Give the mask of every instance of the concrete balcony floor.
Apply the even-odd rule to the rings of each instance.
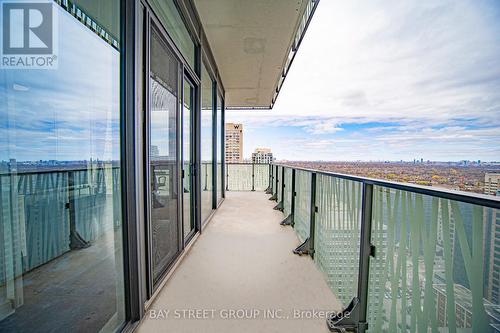
[[[340,310],[340,304],[328,287],[321,273],[309,257],[293,255],[292,250],[300,243],[292,227],[283,227],[278,224],[283,218],[283,214],[272,209],[276,203],[268,200],[268,196],[261,192],[227,192],[227,198],[179,266],[173,273],[150,308],[137,332],[218,332],[328,332],[324,318],[309,318],[314,310]],[[244,310],[246,319],[226,318],[242,315]],[[298,319],[293,315],[304,309]],[[204,314],[193,310],[207,310]],[[270,318],[274,314],[277,318]]]

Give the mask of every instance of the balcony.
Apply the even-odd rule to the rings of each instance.
[[[156,298],[138,332],[264,332],[273,331],[296,332],[328,332],[324,318],[305,318],[313,309],[326,311],[340,309],[340,305],[312,261],[306,256],[294,256],[291,250],[300,244],[292,229],[279,226],[283,214],[273,209],[275,203],[270,201],[263,191],[229,192],[224,202],[200,237],[187,253],[185,257]],[[302,317],[293,319],[294,310],[303,310]],[[164,311],[169,311],[168,319],[163,317]]]
[[[283,330],[293,332],[327,332],[326,315],[337,314],[348,308],[350,316],[345,319],[329,317],[328,324],[332,330],[343,327],[362,332],[367,323],[370,332],[416,331],[421,328],[450,331],[498,332],[500,313],[494,266],[497,243],[496,229],[499,219],[499,200],[495,197],[456,192],[277,165],[251,164],[227,164],[225,168],[227,197],[195,242],[191,242],[150,303],[138,332],[191,331],[230,332],[245,326],[244,331]],[[115,318],[110,322],[106,300],[123,297],[113,275],[121,254],[119,249],[112,250],[120,231],[120,225],[111,223],[119,213],[114,195],[119,187],[119,169],[115,167],[94,166],[87,169],[19,173],[16,177],[2,176],[2,204],[9,204],[8,192],[14,185],[22,204],[16,208],[25,230],[10,230],[14,234],[25,234],[26,244],[11,255],[10,260],[22,259],[24,271],[10,272],[9,256],[2,256],[2,292],[14,294],[23,307],[12,314],[5,313],[0,329],[32,331],[34,327],[65,330],[79,318],[79,325],[91,330],[104,325],[114,325]],[[52,307],[54,315],[70,310],[73,315],[62,321],[45,316],[45,307]],[[101,312],[89,311],[97,299],[103,299]],[[44,318],[42,326],[26,319],[30,316]],[[202,178],[209,180],[210,168],[202,168]],[[90,262],[95,263],[92,270],[78,270]],[[24,289],[16,288],[23,273]],[[51,244],[51,248],[39,248],[36,244]],[[78,302],[76,309],[66,306]],[[58,224],[49,223],[55,220],[66,222]]]
[[[3,1],[1,14],[5,24],[0,95],[0,332],[217,332],[233,331],[494,333],[500,331],[500,203],[499,198],[271,164],[225,164],[226,125],[231,118],[227,110],[297,109],[279,119],[303,118],[289,126],[325,146],[337,141],[323,140],[323,135],[336,132],[347,117],[352,134],[362,133],[371,142],[371,123],[382,124],[386,133],[393,133],[393,121],[404,127],[427,120],[431,128],[420,127],[410,136],[422,149],[442,143],[444,152],[458,136],[466,145],[457,157],[483,146],[494,159],[497,145],[469,139],[469,131],[495,141],[496,86],[484,90],[479,84],[492,83],[490,67],[498,57],[493,23],[499,21],[488,5],[447,10],[425,4],[386,16],[384,3],[376,11],[354,3],[352,17],[339,8],[321,9],[323,21],[352,22],[352,29],[325,28],[321,22],[312,24],[320,0],[274,1],[195,0],[56,0],[28,2]],[[319,52],[305,51],[303,60],[294,61],[308,31],[316,31]],[[297,93],[290,92],[284,105],[278,97],[287,77],[299,79]],[[397,135],[378,137],[380,152],[407,138],[405,129]],[[345,47],[343,40],[365,41],[357,32],[377,37],[369,48]],[[411,32],[408,27],[427,27],[432,18],[438,31],[451,30],[451,35]],[[364,153],[348,139],[340,152],[332,152],[332,156],[350,159],[344,152]],[[463,39],[479,42],[444,53],[439,47]],[[298,139],[291,148],[306,151],[309,159],[323,158]],[[312,80],[303,79],[290,70],[301,62]],[[417,38],[414,45],[393,44],[392,36]],[[438,13],[449,13],[468,25],[455,25],[453,19],[438,20]],[[457,89],[450,72],[473,89]],[[336,31],[340,41],[324,43],[323,36]],[[262,118],[258,123],[273,129],[281,122]],[[385,76],[403,79],[387,86],[379,80]],[[384,71],[360,65],[387,63]],[[260,161],[272,160],[269,151],[262,148]],[[343,49],[363,56],[361,62],[343,53]],[[261,137],[264,142],[279,146],[277,138]],[[410,120],[402,118],[420,110],[424,113]],[[345,65],[337,59],[352,59],[351,70]],[[329,83],[328,71],[342,80]],[[394,57],[404,59],[402,66],[393,66]],[[370,31],[369,26],[384,27],[385,31]],[[476,72],[475,64],[484,64],[487,68]],[[477,107],[487,111],[480,119]],[[402,54],[413,48],[416,56]],[[347,112],[334,112],[342,104]],[[437,61],[426,55],[437,52]],[[435,113],[439,123],[427,117]],[[370,73],[365,80],[356,74]],[[430,101],[421,105],[419,96]],[[413,58],[426,61],[413,64]]]
[[[139,332],[174,331],[193,331],[228,332],[237,329],[252,332],[270,330],[297,332],[326,332],[325,319],[292,318],[299,310],[316,310],[337,315],[347,308],[350,315],[343,319],[330,316],[327,325],[334,331],[341,328],[361,332],[382,332],[439,330],[445,332],[499,332],[500,308],[492,277],[496,270],[488,266],[494,259],[495,236],[489,236],[499,219],[499,200],[493,197],[430,188],[275,165],[228,164],[226,173],[228,194],[225,202],[151,306],[151,312],[140,328]],[[288,320],[269,320],[262,315],[265,309],[282,310]],[[241,310],[240,316],[258,316],[243,322],[229,317],[228,310]],[[267,176],[269,199],[260,192]],[[266,167],[270,172],[269,177],[263,171]],[[194,310],[210,310],[206,314]]]

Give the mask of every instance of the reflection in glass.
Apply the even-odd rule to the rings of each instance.
[[[213,163],[213,96],[213,83],[204,64],[202,64],[202,80],[201,84],[202,92],[201,128],[201,211],[202,221],[205,222],[212,212],[213,204]]]
[[[160,20],[177,47],[178,47],[193,69],[195,68],[195,45],[179,13],[173,0],[151,0],[150,2],[155,12],[158,15]]]
[[[192,193],[191,160],[191,154],[190,150],[191,142],[191,122],[192,108],[194,104],[193,96],[194,90],[187,80],[184,83],[184,99],[182,121],[182,155],[183,181],[183,221],[184,237],[185,239],[194,228],[194,220],[191,215],[191,197]]]
[[[58,68],[49,70],[14,69],[1,71],[0,104],[0,332],[26,332],[115,331],[124,321],[124,298],[120,175],[119,62],[118,41],[99,36],[54,2],[59,40]],[[101,26],[110,31],[110,35],[118,35],[119,17],[119,1],[109,1],[107,8],[114,7],[115,11],[105,13],[98,10],[97,1],[86,1],[87,14],[97,20],[102,19]]]
[[[150,157],[150,179],[149,183],[150,197],[150,219],[152,246],[153,283],[157,283],[169,266],[179,251],[179,243],[177,209],[178,192],[176,140],[177,127],[176,122],[177,100],[177,62],[154,29],[151,40],[151,68],[150,79],[151,99],[150,122],[150,145],[149,149]]]

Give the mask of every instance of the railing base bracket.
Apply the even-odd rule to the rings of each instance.
[[[284,208],[283,201],[281,201],[272,209],[277,210],[281,212],[283,212]]]
[[[81,237],[79,233],[75,231],[76,232],[71,232],[70,237],[70,244],[69,246],[71,250],[75,250],[87,248],[90,246],[90,242],[86,241]]]
[[[265,191],[266,194],[272,194],[273,190],[272,192],[272,187],[268,187]]]
[[[280,221],[280,225],[284,226],[288,226],[288,225],[292,226],[294,225],[293,218],[293,214],[289,214],[281,223]]]
[[[273,194],[269,199],[271,201],[276,201],[277,199],[277,193]]]
[[[310,247],[310,238],[307,238],[304,242],[295,249],[293,251],[294,254],[300,255],[307,254],[311,254]]]
[[[327,318],[327,325],[330,331],[330,332],[343,333],[352,333],[350,332],[359,333],[364,333],[368,327],[367,323],[359,321],[359,307],[357,306],[359,302],[359,297],[354,297],[346,308],[340,312],[336,313],[330,313]]]

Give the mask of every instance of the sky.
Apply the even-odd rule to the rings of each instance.
[[[447,0],[363,1],[322,0],[319,5],[301,45],[273,109],[253,111],[226,111],[226,121],[244,123],[244,156],[248,158],[256,147],[270,147],[278,160],[392,160],[397,161],[419,159],[439,161],[473,160],[500,161],[500,2],[494,0],[484,1]]]

